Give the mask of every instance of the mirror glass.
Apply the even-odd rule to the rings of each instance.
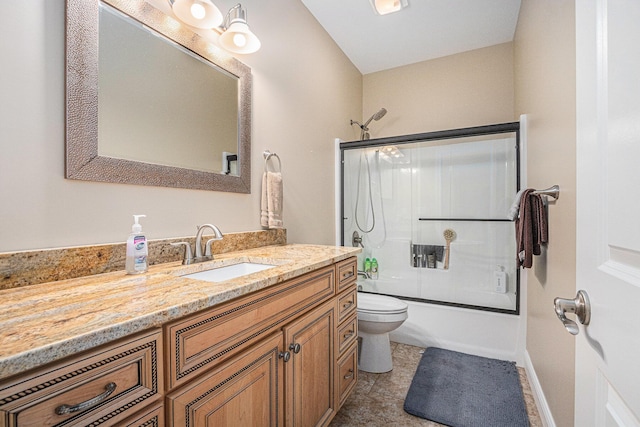
[[[250,141],[251,73],[249,68],[185,26],[143,0],[67,0],[67,154],[66,177],[73,179],[250,193]]]
[[[227,163],[222,157],[237,155],[238,137],[238,79],[215,65],[109,6],[100,3],[99,34],[98,155],[218,173],[227,173]],[[229,162],[232,174],[237,174],[235,162]]]

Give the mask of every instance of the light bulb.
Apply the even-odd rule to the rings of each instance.
[[[190,11],[193,17],[199,20],[203,19],[206,15],[206,11],[203,5],[199,3],[195,2],[191,5]]]
[[[399,11],[405,6],[406,6],[406,2],[402,2],[401,0],[374,0],[374,7],[378,14],[383,15]]]
[[[240,47],[244,47],[247,43],[247,39],[245,35],[241,33],[235,33],[233,36],[233,42],[236,46]]]

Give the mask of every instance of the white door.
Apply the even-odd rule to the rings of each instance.
[[[640,426],[640,0],[576,0],[577,90],[577,288],[586,290],[592,306],[590,324],[582,329],[577,337],[575,426]]]

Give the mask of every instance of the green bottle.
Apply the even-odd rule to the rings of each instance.
[[[367,257],[364,262],[364,272],[368,275],[370,274],[371,270],[371,262],[370,258]]]

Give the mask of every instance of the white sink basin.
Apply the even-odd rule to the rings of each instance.
[[[183,275],[182,277],[211,282],[220,282],[229,280],[275,267],[275,265],[254,263],[250,262],[244,262],[236,264],[216,268],[209,270]]]

